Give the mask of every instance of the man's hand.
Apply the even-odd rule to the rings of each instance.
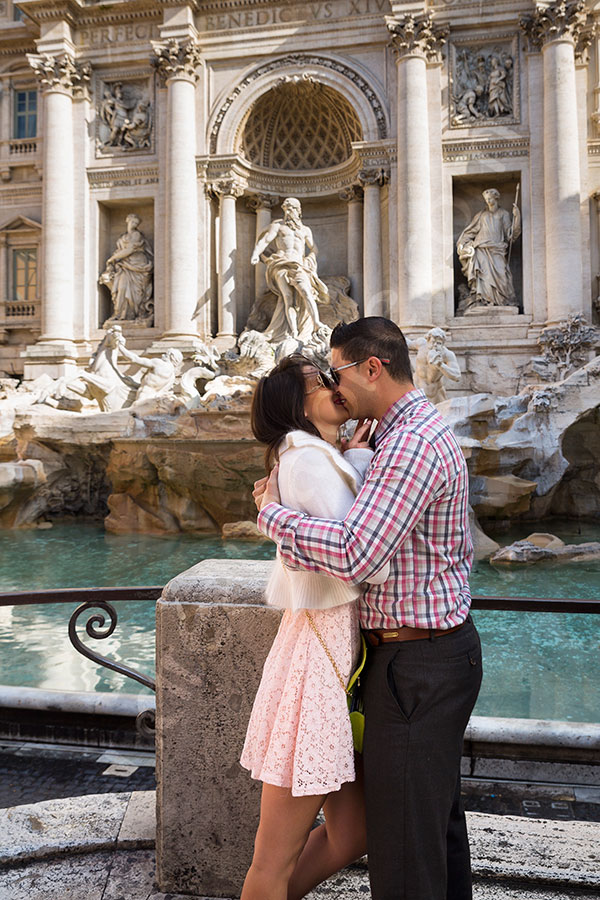
[[[258,511],[265,505],[271,502],[280,504],[281,500],[278,487],[278,472],[279,468],[277,464],[271,472],[269,476],[265,476],[254,483],[253,497]]]

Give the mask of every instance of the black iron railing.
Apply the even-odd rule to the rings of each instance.
[[[155,691],[156,684],[154,679],[132,668],[93,651],[82,642],[77,632],[77,626],[87,613],[93,613],[85,624],[86,635],[95,640],[106,639],[114,633],[118,622],[117,612],[113,604],[125,601],[156,601],[161,595],[163,589],[159,586],[145,587],[78,588],[0,593],[0,607],[63,603],[79,603],[70,617],[68,625],[69,638],[74,648],[91,661],[133,679]],[[472,606],[476,610],[490,610],[528,612],[600,614],[600,599],[496,597],[486,597],[474,596]],[[145,736],[152,736],[154,728],[154,710],[148,709],[137,715],[136,724],[139,732]]]

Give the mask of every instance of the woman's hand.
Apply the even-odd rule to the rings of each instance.
[[[266,503],[274,502],[280,504],[281,501],[278,486],[278,472],[279,468],[277,464],[271,472],[269,476],[265,476],[254,483],[253,495],[256,506],[259,512]]]
[[[374,420],[370,418],[359,420],[351,440],[342,439],[341,444],[342,453],[352,449],[371,449],[369,445],[369,434]]]

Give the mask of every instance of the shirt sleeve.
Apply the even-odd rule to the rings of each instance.
[[[377,453],[368,477],[344,520],[318,519],[292,511],[271,502],[259,512],[258,527],[278,543],[282,559],[288,567],[325,573],[354,584],[364,582],[380,571],[402,545],[426,510],[445,490],[447,478],[438,454],[427,440],[411,432],[402,432],[399,437]]]

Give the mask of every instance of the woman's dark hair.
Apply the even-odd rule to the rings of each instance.
[[[373,316],[360,318],[350,323],[339,323],[333,330],[330,340],[330,348],[339,348],[344,358],[350,361],[357,361],[372,356],[391,360],[385,368],[390,377],[400,382],[412,382],[413,378],[408,348],[403,333],[395,323],[384,317]]]
[[[281,360],[275,368],[266,376],[262,377],[258,383],[253,396],[251,411],[251,428],[256,440],[266,445],[265,458],[265,466],[268,474],[277,458],[277,448],[283,437],[290,431],[299,429],[320,437],[319,431],[304,414],[305,382],[304,367],[315,364],[296,353]]]

